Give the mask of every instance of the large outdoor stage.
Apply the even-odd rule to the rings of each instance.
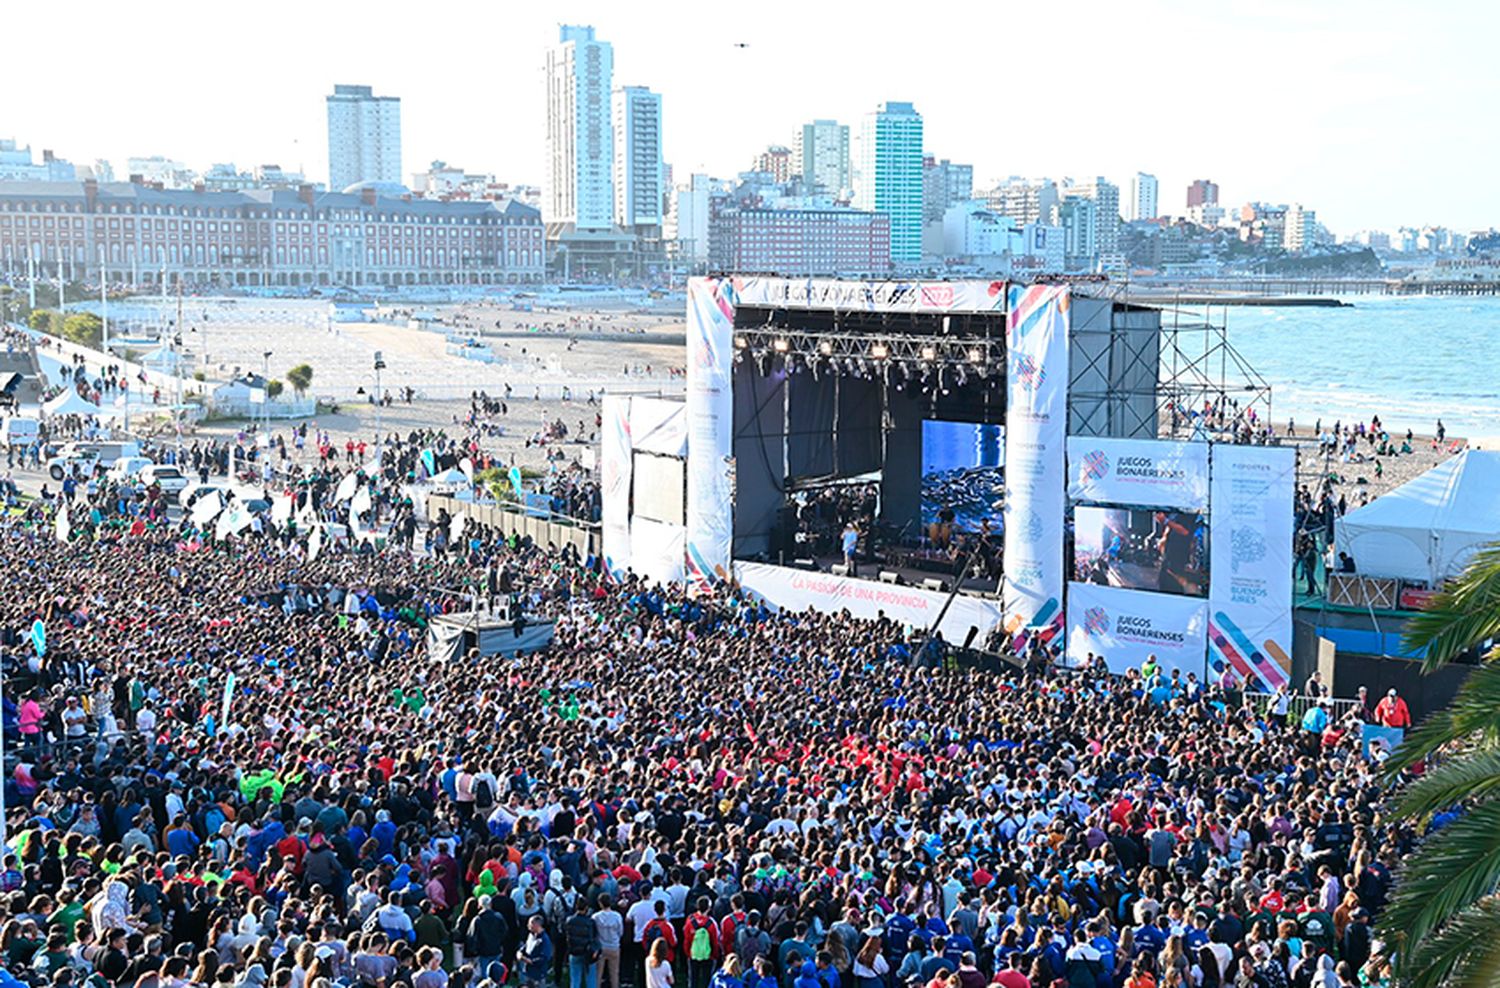
[[[1076,294],[1068,285],[1014,285],[1001,282],[859,282],[728,277],[695,279],[689,286],[686,402],[623,396],[605,398],[600,458],[604,489],[604,550],[609,567],[704,589],[731,579],[777,606],[886,615],[957,641],[997,642],[1017,652],[1039,643],[1078,659],[1096,651],[1121,669],[1154,653],[1169,667],[1274,686],[1290,674],[1290,515],[1296,463],[1290,450],[1213,445],[1202,425],[1238,402],[1269,401],[1268,393],[1204,373],[1214,348],[1228,349],[1221,331],[1121,299]],[[1250,586],[1250,557],[1274,571],[1285,542],[1285,600],[1276,579]],[[1210,464],[1242,484],[1211,484]],[[858,577],[834,563],[851,550]]]

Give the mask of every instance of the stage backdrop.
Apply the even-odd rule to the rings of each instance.
[[[1062,629],[1064,496],[1066,484],[1065,441],[1067,418],[1068,344],[1070,296],[1066,286],[1011,287],[1009,300],[1006,441],[1006,495],[1004,540],[1004,625],[1016,648],[1023,647],[1033,632],[1049,641]]]
[[[621,576],[630,567],[631,555],[630,522],[630,496],[633,460],[630,427],[631,399],[627,396],[605,395],[601,410],[602,426],[600,455],[602,548],[607,569],[615,577]]]
[[[1297,456],[1293,448],[1217,444],[1213,449],[1211,491],[1209,666],[1215,680],[1227,669],[1254,689],[1271,690],[1290,681],[1292,636],[1292,550]]]
[[[1204,676],[1205,666],[1207,604],[1202,599],[1074,582],[1068,585],[1068,626],[1067,659],[1075,664],[1091,653],[1104,656],[1110,671],[1121,674],[1133,667],[1138,669],[1148,656],[1154,654],[1164,669],[1178,669]]]
[[[687,472],[686,576],[690,590],[705,590],[728,577],[731,558],[732,519],[732,443],[733,407],[731,378],[735,291],[730,278],[692,278],[688,284],[686,412],[689,456]]]
[[[836,613],[846,608],[854,617],[873,619],[883,612],[888,617],[919,629],[929,628],[942,609],[948,594],[860,579],[766,564],[739,561],[734,564],[737,578],[742,586],[777,609],[800,611],[810,607],[825,613]],[[971,627],[978,628],[976,642],[982,644],[1001,619],[1001,612],[993,601],[960,594],[956,596],[937,628],[949,644],[962,645]]]
[[[1205,443],[1082,437],[1071,437],[1067,439],[1068,459],[1068,494],[1073,500],[1112,505],[1183,508],[1200,511],[1207,507],[1209,500],[1209,446]]]

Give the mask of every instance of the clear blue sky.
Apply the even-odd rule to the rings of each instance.
[[[335,82],[366,83],[403,99],[404,172],[420,170],[434,158],[511,181],[540,182],[544,115],[541,60],[559,21],[593,24],[615,47],[615,83],[648,85],[663,94],[665,154],[679,176],[698,169],[729,177],[768,143],[787,143],[802,120],[831,116],[850,122],[882,100],[912,100],[925,117],[928,152],[974,165],[977,185],[1011,174],[1102,175],[1123,184],[1139,169],[1160,177],[1162,209],[1181,212],[1185,183],[1198,176],[1216,179],[1228,206],[1252,200],[1305,203],[1336,232],[1437,222],[1463,231],[1500,224],[1498,4],[1452,0],[1417,5],[1386,0],[1148,0],[1030,4],[982,2],[717,6],[699,3],[307,2],[261,17],[254,6],[160,1],[146,13],[93,0],[61,8],[15,3],[6,12],[5,84],[0,89],[0,133],[82,162],[162,153],[201,169],[213,161],[298,167],[326,181],[325,95]]]

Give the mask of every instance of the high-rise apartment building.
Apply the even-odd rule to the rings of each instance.
[[[849,126],[833,120],[815,120],[802,126],[798,134],[794,155],[799,172],[811,187],[830,196],[840,196],[852,188]]]
[[[1093,246],[1099,255],[1112,255],[1118,252],[1121,220],[1119,188],[1100,176],[1086,182],[1066,184],[1061,192],[1063,200],[1081,198],[1092,200],[1095,204]]]
[[[1021,224],[1048,224],[1052,222],[1055,208],[1058,202],[1058,192],[1055,183],[1049,179],[1029,180],[1013,176],[980,197],[996,212]]]
[[[1079,196],[1068,196],[1057,207],[1057,226],[1062,227],[1066,264],[1069,269],[1090,269],[1101,252],[1097,240],[1100,225],[1098,221],[1099,206],[1092,198]]]
[[[712,182],[707,174],[693,173],[687,182],[677,184],[673,191],[664,233],[665,238],[676,245],[677,256],[684,262],[695,265],[707,263],[710,249],[710,217]]]
[[[336,192],[362,182],[382,182],[401,183],[402,177],[400,98],[391,96],[374,96],[371,86],[338,84],[326,99],[328,131],[329,189]]]
[[[862,209],[878,211],[890,217],[891,260],[906,263],[919,263],[922,257],[923,199],[923,119],[910,102],[887,102],[864,117],[860,138],[860,174],[856,190],[856,202]]]
[[[612,228],[615,205],[613,191],[614,146],[611,103],[613,52],[610,43],[597,40],[593,27],[564,25],[560,29],[559,42],[547,50],[545,61],[547,96],[546,166],[543,184],[543,216],[546,224],[571,225],[578,230],[608,231]]]
[[[1293,253],[1300,253],[1316,245],[1317,238],[1317,223],[1315,211],[1304,207],[1299,203],[1294,203],[1286,207],[1283,236],[1283,246],[1286,251]]]
[[[1130,220],[1154,220],[1159,215],[1158,204],[1158,180],[1154,175],[1139,172],[1131,179],[1130,202]]]
[[[1187,189],[1186,205],[1190,209],[1196,206],[1215,205],[1219,203],[1219,188],[1213,181],[1205,179],[1198,179],[1191,183]]]
[[[937,160],[932,156],[925,156],[923,163],[924,192],[923,213],[925,222],[942,222],[950,206],[971,201],[973,197],[973,169],[971,165],[956,164],[946,159]]]
[[[782,145],[771,145],[764,151],[757,155],[752,163],[752,171],[769,174],[776,183],[788,183],[794,174],[798,174],[795,162],[795,156],[792,150]]]
[[[661,96],[645,87],[628,86],[615,89],[613,96],[613,123],[615,148],[613,172],[616,223],[623,228],[647,235],[659,234],[663,221],[664,168],[662,157],[661,126]]]

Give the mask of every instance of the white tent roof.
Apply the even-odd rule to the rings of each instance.
[[[1458,575],[1477,550],[1500,539],[1500,452],[1467,450],[1335,521],[1336,548],[1353,556],[1358,574],[1367,576],[1393,578],[1434,585]]]
[[[69,387],[43,404],[42,409],[47,416],[59,416],[72,414],[81,415],[100,415],[100,407],[86,400],[73,388]]]
[[[469,486],[468,476],[456,468],[451,467],[428,479],[431,484],[438,485]]]

